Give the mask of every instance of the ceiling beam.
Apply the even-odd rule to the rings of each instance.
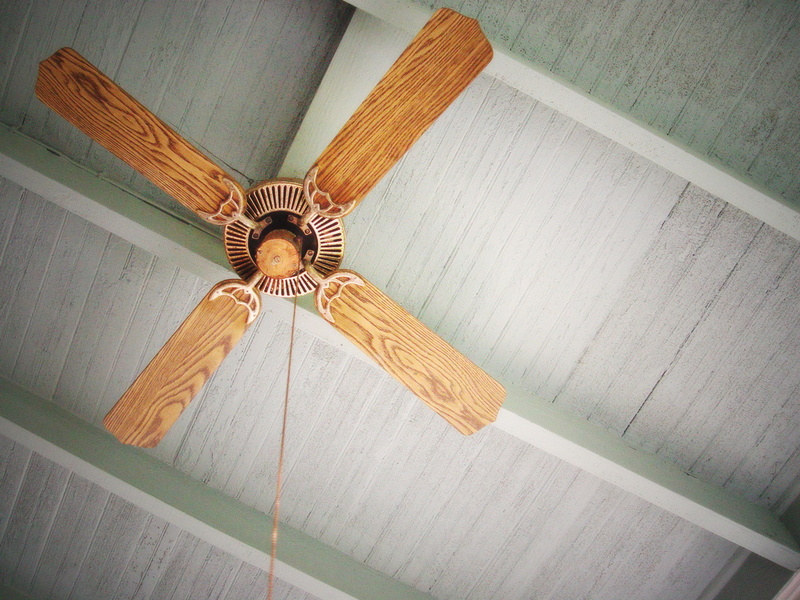
[[[49,402],[26,391],[0,377],[0,433],[128,501],[246,562],[264,570],[268,568],[271,544],[272,517],[254,509],[194,479],[139,449],[121,444],[111,435]],[[317,597],[328,600],[367,600],[375,597],[375,590],[381,590],[381,598],[388,600],[432,600],[431,596],[387,576],[295,529],[282,524],[279,529],[279,558],[276,562],[276,577]]]
[[[693,477],[657,456],[630,448],[622,439],[543,400],[526,393],[511,390],[495,426],[553,455],[730,541],[790,569],[800,569],[800,550],[789,531],[774,513]],[[210,282],[229,276],[229,271],[222,266],[221,243],[204,231],[184,222],[88,171],[40,144],[0,126],[0,175],[13,181],[152,253],[176,263]],[[355,357],[368,362],[368,358],[319,317],[306,299],[298,313],[298,326]],[[291,303],[265,295],[263,306],[265,312],[286,320],[290,319]]]
[[[493,43],[495,56],[484,72],[622,145],[796,239],[800,241],[800,211],[784,199],[720,164],[712,161],[664,134],[599,101],[565,80],[522,58],[512,54]],[[358,65],[362,68],[369,63],[380,63],[388,57],[397,57],[413,35],[424,25],[433,12],[410,0],[347,0],[350,4],[375,17],[384,29],[383,45],[368,52],[361,52],[360,56],[366,59]],[[350,77],[344,82],[348,90],[336,104],[329,101],[320,102],[343,112],[347,117],[357,105],[346,106],[345,100],[364,88],[361,99],[373,85],[369,78],[371,71],[368,65],[365,70],[367,77]],[[336,112],[326,114],[336,120]],[[366,40],[374,39],[374,30]],[[360,18],[357,11],[354,21]],[[317,158],[318,151],[310,159]]]

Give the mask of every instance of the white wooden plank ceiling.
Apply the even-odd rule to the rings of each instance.
[[[490,76],[481,76],[347,220],[347,265],[361,272],[499,380],[600,425],[633,447],[655,453],[695,476],[778,513],[798,495],[800,388],[800,243],[646,159]],[[436,598],[698,598],[736,551],[735,545],[493,427],[464,439],[378,369],[303,328],[298,335],[283,515],[286,524]],[[177,129],[247,181],[276,173],[347,20],[343,7],[321,3],[238,3],[83,3],[12,3],[0,21],[2,56],[1,120],[178,214],[174,204],[49,112],[31,96],[36,63],[61,45],[72,44]],[[790,36],[798,11],[790,4],[757,10],[734,3],[721,15],[708,3],[664,3],[658,10],[591,2],[579,11],[561,3],[454,5],[481,20],[493,39],[790,200],[796,199],[797,107],[787,100],[797,81],[780,77],[798,68]],[[187,271],[3,179],[0,202],[0,375],[96,424],[210,285]],[[257,597],[265,578],[259,570],[12,441],[1,438],[0,581],[40,598],[60,597],[59,576],[75,598]],[[152,455],[250,507],[271,511],[279,409],[288,335],[287,320],[270,312],[255,326]],[[755,26],[769,30],[722,64],[709,49]],[[773,127],[759,135],[740,126],[765,99],[754,92],[772,81],[777,90],[762,113]],[[76,518],[87,519],[77,554],[103,559],[65,564]],[[654,30],[645,56],[628,45],[644,30]],[[308,594],[285,583],[282,598],[304,598]],[[693,21],[716,24],[699,40]],[[696,53],[670,51],[692,39]],[[761,58],[745,67],[751,49]]]

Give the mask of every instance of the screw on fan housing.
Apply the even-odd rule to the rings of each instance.
[[[344,253],[344,231],[340,219],[326,217],[316,214],[307,218],[310,209],[304,195],[302,181],[288,179],[275,179],[260,183],[247,191],[245,214],[257,227],[238,220],[226,225],[224,232],[224,245],[229,262],[242,279],[248,280],[259,271],[264,275],[256,287],[266,294],[283,297],[299,296],[315,290],[318,284],[305,269],[303,262],[308,261],[320,275],[327,276],[339,267]]]

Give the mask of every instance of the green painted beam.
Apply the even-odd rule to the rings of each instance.
[[[113,436],[62,409],[55,404],[34,395],[0,377],[0,432],[40,454],[70,469],[85,478],[249,563],[262,568],[268,564],[271,540],[272,518],[231,498],[136,448],[118,443]],[[378,572],[290,526],[280,525],[277,577],[319,597],[337,599],[430,600],[430,596]]]

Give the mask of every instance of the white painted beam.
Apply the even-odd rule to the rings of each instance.
[[[790,569],[800,569],[800,550],[789,532],[776,516],[765,509],[685,474],[674,466],[657,457],[631,448],[621,439],[540,399],[511,390],[495,426],[531,444],[730,541]],[[99,179],[90,185],[81,178],[93,176],[74,164],[44,149],[38,144],[15,133],[0,130],[0,174],[45,196],[51,188],[68,201],[61,203],[102,227],[113,230],[127,240],[168,259],[175,259],[178,251],[184,264],[193,265],[194,272],[213,281],[221,267],[216,261],[218,250],[197,241],[211,236],[193,227],[187,230],[180,229],[180,222],[169,224],[175,217],[160,213],[158,231],[149,230],[151,215],[133,205],[143,202],[130,194],[113,207],[106,201],[105,194],[112,194],[112,185]],[[340,336],[310,309],[299,313],[299,326],[313,334],[338,345],[352,356],[370,360]],[[287,317],[291,304],[282,300],[264,297],[267,310]],[[172,240],[166,231],[180,231],[180,240]],[[141,240],[133,232],[144,232]]]
[[[132,503],[244,561],[262,569],[268,569],[271,542],[272,518],[233,499],[193,479],[138,449],[120,444],[110,435],[58,407],[0,378],[0,433]],[[322,599],[338,600],[373,599],[380,590],[380,597],[389,600],[428,600],[432,597],[380,573],[291,527],[281,525],[279,529],[279,558],[276,562],[276,577]]]
[[[511,54],[495,45],[495,56],[485,72],[600,133],[796,239],[800,240],[800,211],[783,199],[719,164],[714,163],[661,133],[598,101],[564,80],[525,60]],[[383,21],[385,43],[361,54],[365,59],[359,67],[370,73],[370,65],[382,63],[386,56],[398,56],[412,35],[421,28],[432,12],[409,0],[347,0],[351,4],[375,17],[375,27]],[[347,86],[367,89],[361,95],[362,100],[372,86],[368,76],[363,82],[352,76],[344,80]],[[340,98],[339,104],[320,100],[320,104],[330,107],[338,106],[346,119],[355,107]],[[331,110],[325,116],[335,121],[340,116]],[[364,41],[377,37],[373,30]],[[355,89],[349,89],[347,97],[355,96]],[[327,90],[321,88],[318,96]]]

